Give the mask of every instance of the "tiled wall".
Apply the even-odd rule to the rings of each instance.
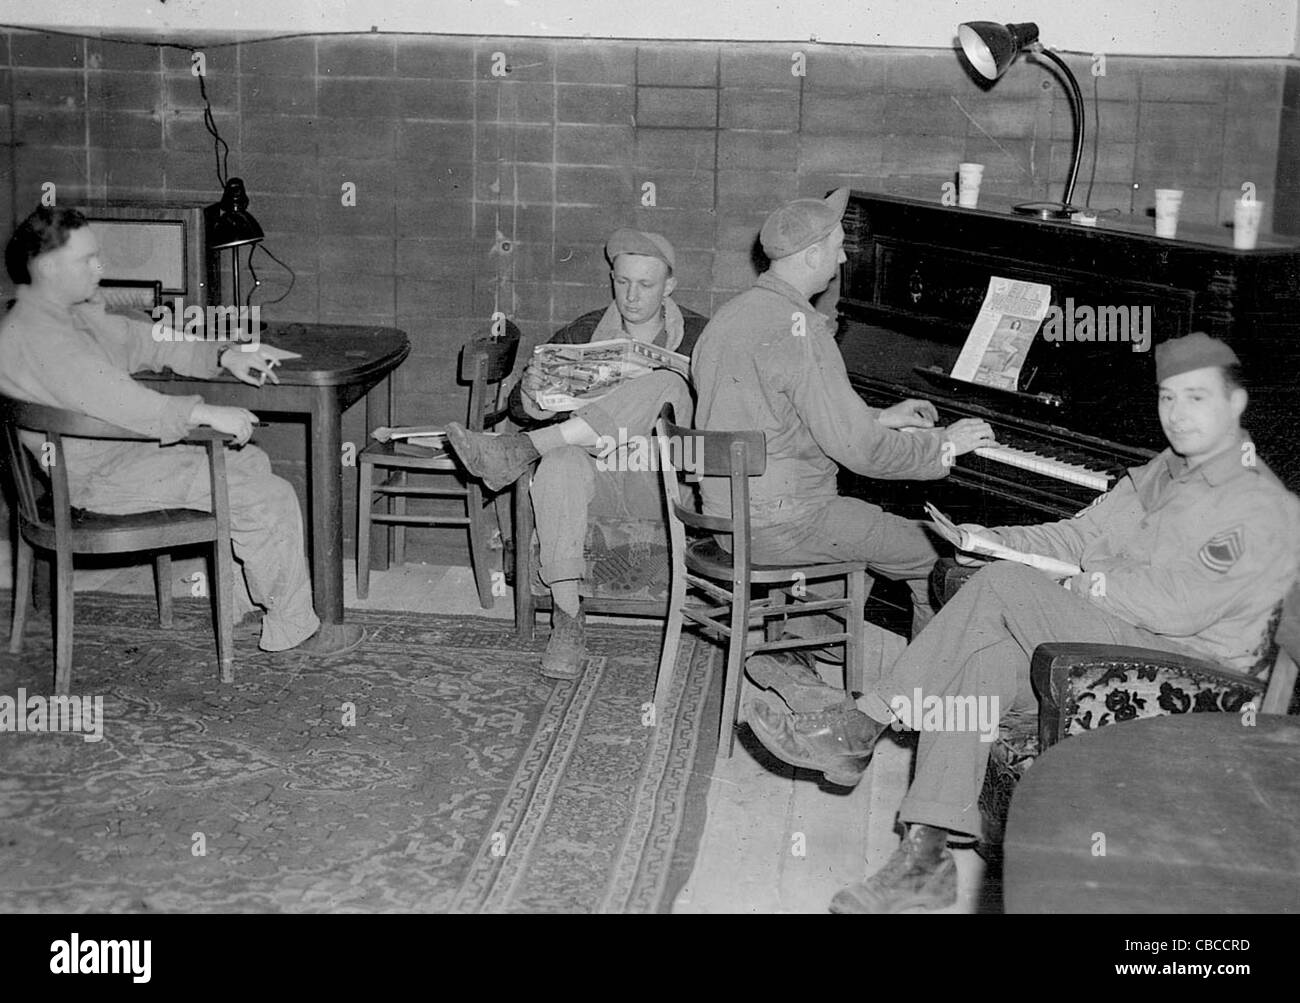
[[[1059,197],[1070,153],[1070,114],[1061,85],[1042,66],[1018,64],[991,90],[975,84],[953,52],[811,45],[597,42],[414,36],[331,36],[262,42],[232,37],[170,40],[202,48],[216,124],[230,148],[230,172],[244,177],[269,247],[298,273],[293,290],[266,317],[394,324],[410,333],[414,351],[396,378],[400,421],[444,421],[464,409],[453,365],[458,346],[498,308],[514,318],[532,339],[608,299],[601,245],[609,230],[624,223],[663,232],[677,244],[681,302],[706,313],[753,280],[753,241],[764,213],[785,199],[842,185],[935,198],[963,159],[986,164],[984,192],[1012,199]],[[15,32],[0,42],[0,129],[10,181],[1,193],[0,217],[22,216],[36,203],[42,181],[56,181],[61,201],[88,195],[214,201],[219,191],[199,87],[186,49]],[[1157,186],[1185,188],[1184,219],[1225,221],[1244,180],[1271,209],[1276,183],[1296,205],[1294,100],[1283,110],[1287,64],[1279,61],[1113,58],[1096,78],[1088,58],[1072,58],[1101,139],[1090,203],[1145,211]],[[283,272],[262,256],[262,303],[284,292]],[[1087,195],[1092,156],[1090,139],[1075,201]],[[344,182],[356,184],[356,206],[341,205]],[[364,437],[358,410],[344,436]],[[652,183],[656,205],[642,205]]]

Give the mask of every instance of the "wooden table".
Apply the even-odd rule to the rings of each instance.
[[[1038,759],[1020,780],[1011,802],[1005,845],[1004,898],[1007,912],[1162,913],[1300,912],[1300,719],[1260,714],[1251,728],[1236,714],[1198,713],[1150,718],[1111,725],[1061,741]],[[1105,856],[1094,854],[1104,836]]]
[[[250,386],[225,373],[213,379],[197,379],[169,374],[140,373],[135,378],[162,392],[180,395],[200,393],[207,403],[247,408],[262,417],[284,417],[308,422],[308,471],[312,578],[315,609],[323,624],[343,623],[342,413],[365,396],[367,429],[391,424],[391,391],[368,393],[407,357],[411,347],[404,331],[384,327],[289,323],[269,325],[262,337],[268,343],[301,354],[303,358],[285,361],[276,370],[280,385]]]

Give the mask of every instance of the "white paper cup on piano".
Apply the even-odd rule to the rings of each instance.
[[[1157,237],[1172,238],[1176,236],[1179,213],[1183,196],[1183,191],[1174,189],[1155,189],[1155,233]]]
[[[1242,199],[1234,202],[1234,229],[1233,233],[1234,249],[1252,249],[1256,247],[1263,203],[1255,199],[1247,200]]]
[[[958,174],[959,181],[958,200],[961,207],[973,208],[977,207],[984,166],[978,163],[960,163]]]

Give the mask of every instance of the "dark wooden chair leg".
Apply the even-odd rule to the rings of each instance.
[[[785,615],[774,615],[764,619],[764,639],[768,642],[778,641],[782,638],[787,619]],[[782,585],[770,585],[768,598],[772,609],[783,607],[788,603],[788,596]]]
[[[660,660],[656,680],[654,702],[657,726],[665,712],[667,699],[672,685],[680,644],[680,637],[684,616],[683,611],[687,589],[685,574],[675,574],[672,578]]]
[[[465,500],[469,523],[470,551],[473,573],[482,609],[494,608],[495,600],[492,589],[492,573],[488,541],[490,537],[487,514],[483,504],[482,492],[477,483],[470,481]]]
[[[12,653],[18,653],[21,649],[28,611],[30,606],[35,560],[34,548],[19,533],[17,537],[17,546],[14,583],[13,612],[8,650]]]
[[[531,589],[533,572],[532,565],[532,538],[534,526],[529,485],[531,476],[527,473],[514,483],[514,517],[515,577],[514,588],[516,632],[519,639],[531,641],[535,635],[535,604]]]
[[[400,567],[406,564],[406,524],[398,523],[393,525],[394,562]],[[386,496],[392,499],[394,506],[394,514],[403,517],[407,515],[407,496],[403,494]],[[385,483],[391,483],[400,488],[404,488],[407,483],[407,471],[399,469],[391,474]]]
[[[850,635],[845,644],[845,688],[848,693],[859,693],[864,691],[865,624],[864,611],[868,591],[867,578],[864,572],[855,572],[847,576],[846,588],[849,607],[846,612],[846,632]]]
[[[357,599],[368,599],[370,572],[371,542],[372,481],[374,466],[364,456],[359,466],[358,523],[356,551]]]
[[[217,540],[213,545],[212,578],[216,628],[216,642],[221,682],[230,683],[234,682],[233,665],[234,648],[233,641],[233,596],[234,574],[232,557],[229,542]]]
[[[230,534],[230,515],[224,444],[209,441],[208,446],[212,504],[215,521],[215,538],[213,542],[213,586],[216,596],[216,636],[220,679],[222,683],[233,683],[233,570]]]
[[[173,603],[171,573],[171,558],[169,553],[161,552],[155,555],[154,564],[156,596],[159,623],[162,628],[171,628],[173,624]]]
[[[730,625],[731,632],[727,646],[727,665],[719,737],[719,753],[730,759],[734,750],[736,724],[741,696],[749,618],[749,590],[747,585],[733,586]]]
[[[72,663],[74,620],[73,616],[74,594],[73,553],[68,549],[61,548],[56,553],[54,618],[55,624],[55,694],[64,696],[69,695]]]

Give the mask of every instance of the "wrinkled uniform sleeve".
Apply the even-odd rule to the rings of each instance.
[[[1071,587],[1087,595],[1093,602],[1126,621],[1170,637],[1188,637],[1200,633],[1223,618],[1225,610],[1233,609],[1250,597],[1259,578],[1273,573],[1280,562],[1292,561],[1295,543],[1284,513],[1262,499],[1246,508],[1223,514],[1215,521],[1207,523],[1201,534],[1205,539],[1188,540],[1186,550],[1177,558],[1159,567],[1118,561],[1089,568],[1071,580]],[[1240,548],[1238,557],[1229,567],[1215,560],[1213,543],[1235,536]]]
[[[84,315],[102,341],[104,337],[110,338],[125,351],[128,372],[150,371],[159,372],[167,368],[180,375],[202,378],[208,378],[218,375],[220,371],[217,361],[222,350],[231,345],[206,341],[168,341],[154,338],[153,325],[121,315],[107,313],[102,303],[92,301],[78,308]]]
[[[1107,525],[1134,518],[1133,506],[1140,506],[1132,479],[1126,475],[1115,487],[1079,513],[1066,520],[1034,526],[1016,526],[996,527],[989,532],[1009,548],[1081,564],[1083,555],[1091,543],[1103,534]]]
[[[878,421],[879,412],[868,407],[850,385],[843,359],[832,337],[817,320],[810,319],[806,335],[787,339],[798,346],[789,366],[777,367],[777,381],[826,455],[841,465],[862,475],[880,479],[939,479],[950,470],[941,461],[943,436],[939,430],[902,431],[888,428]]]
[[[103,313],[92,305],[85,308],[97,343],[110,362],[91,353],[61,359],[58,367],[43,366],[41,377],[46,389],[58,399],[60,405],[157,439],[166,444],[183,439],[193,427],[188,418],[195,405],[204,402],[199,395],[173,396],[155,392],[132,379],[129,372],[152,367],[160,358],[169,366],[173,358],[182,369],[172,368],[183,375],[210,376],[218,372],[215,363],[216,347],[209,343],[170,344],[154,342],[150,325]],[[171,349],[181,349],[172,356]]]

